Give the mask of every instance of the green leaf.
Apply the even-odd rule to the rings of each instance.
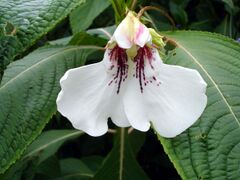
[[[89,179],[93,177],[94,173],[91,169],[88,168],[88,167],[85,163],[78,159],[71,158],[67,158],[60,161],[61,173],[61,177],[57,178],[57,180],[75,180]]]
[[[94,0],[86,0],[86,3],[81,6],[80,6],[71,13],[70,18],[70,22],[72,30],[74,34],[87,29],[92,23],[95,18],[107,8],[110,4],[108,0],[102,0],[98,1]]]
[[[70,41],[72,38],[72,36],[69,36],[65,37],[51,41],[48,42],[50,46],[51,45],[68,45]]]
[[[101,156],[86,156],[82,158],[81,157],[81,161],[85,163],[88,168],[93,172],[96,172],[102,164],[103,161],[103,157]]]
[[[220,33],[226,36],[230,36],[231,34],[230,19],[228,15],[227,14],[220,24],[216,27],[215,32]]]
[[[59,161],[57,156],[51,156],[43,162],[38,165],[34,171],[27,172],[29,173],[27,174],[26,172],[25,179],[29,179],[29,175],[27,175],[32,173],[33,180],[36,179],[52,179],[57,178],[60,174],[60,166]],[[23,177],[22,179],[24,179]]]
[[[114,24],[113,26],[103,27],[105,28],[90,29],[86,32],[91,35],[97,35],[97,36],[105,39],[110,40],[110,39],[114,32],[116,28],[116,27]]]
[[[125,1],[126,0],[109,0],[111,3],[112,7],[114,10],[115,20],[116,24],[118,24],[123,20],[126,15],[127,5],[131,4],[130,3]]]
[[[188,21],[188,17],[186,12],[182,6],[175,3],[176,2],[170,1],[170,3],[169,4],[171,13],[176,21],[178,23],[184,26],[186,25]]]
[[[8,36],[3,35],[5,36],[0,36],[0,83],[1,81],[4,70],[9,63],[14,59],[17,53],[18,49],[21,49],[22,47],[22,46],[18,40],[15,36]]]
[[[67,44],[76,45],[93,45],[104,46],[106,45],[108,40],[110,40],[111,37],[113,33],[116,28],[115,24],[114,26],[110,26],[102,28],[90,29],[85,32],[84,31],[76,33],[75,35],[62,38],[55,40],[49,42],[50,45],[69,45]]]
[[[74,130],[49,130],[51,131],[46,131],[41,134],[32,144],[28,147],[23,156],[23,159],[28,158],[32,158],[30,157],[36,156],[40,157],[39,163],[40,162],[46,160],[46,159],[55,154],[60,147],[64,143],[68,140],[76,138],[81,135],[84,134],[82,131]]]
[[[131,146],[132,151],[134,155],[137,155],[139,151],[144,143],[146,138],[146,133],[142,133],[144,132],[134,130],[133,133],[132,131],[129,137],[129,139]]]
[[[178,46],[174,52],[170,54],[166,61],[169,64],[175,64],[199,70],[208,85],[207,91],[208,103],[206,108],[199,121],[183,133],[175,138],[168,139],[158,136],[166,151],[182,178],[187,180],[196,179],[239,179],[240,175],[239,167],[240,155],[240,83],[239,79],[240,75],[240,44],[224,36],[220,35],[203,32],[185,31],[181,32],[168,32],[164,34],[167,38],[170,38],[177,43]]]
[[[80,66],[84,64],[87,56],[93,52],[93,47],[81,46],[71,46],[67,47],[46,47],[35,51],[24,58],[9,65],[3,77],[2,84],[0,87],[0,137],[1,144],[0,149],[0,173],[2,173],[21,155],[24,150],[39,134],[56,111],[56,105],[55,100],[60,89],[59,84],[59,80],[63,75],[67,69]]]
[[[82,131],[72,130],[50,130],[42,133],[27,149],[21,159],[16,162],[4,175],[4,179],[11,179],[9,178],[20,176],[18,179],[20,179],[21,176],[19,174],[25,171],[33,171],[32,169],[28,170],[30,168],[28,167],[35,169],[35,170],[39,167],[40,169],[44,169],[44,167],[45,161],[48,161],[45,163],[51,162],[52,157],[63,144],[64,143],[69,140],[76,138],[83,134],[83,132]],[[48,159],[49,157],[50,161],[46,159]]]
[[[11,24],[15,29],[16,33],[15,37],[17,42],[21,43],[21,48],[15,46],[10,42],[7,43],[7,47],[5,41],[0,41],[0,47],[6,49],[6,51],[12,51],[12,49],[15,49],[15,52],[4,57],[4,59],[0,58],[0,66],[4,65],[5,70],[5,65],[12,61],[15,56],[19,53],[24,51],[35,43],[39,39],[46,34],[51,30],[62,20],[67,17],[70,12],[79,5],[85,1],[83,0],[50,0],[46,1],[42,0],[1,0],[0,7],[1,11],[0,12],[0,24]],[[0,55],[2,51],[1,48],[0,51]],[[1,68],[0,73],[1,75]]]
[[[222,2],[224,2],[229,8],[233,10],[234,8],[234,4],[232,0],[222,0]]]
[[[78,32],[80,33],[76,33],[70,41],[69,44],[72,45],[90,45],[105,46],[107,44],[107,40],[100,37],[95,37],[85,32]]]
[[[96,180],[111,180],[116,179],[120,180],[137,179],[145,180],[149,179],[139,165],[136,160],[130,144],[128,135],[123,128],[121,128],[115,140],[115,143],[113,148],[105,160],[102,166],[96,174],[93,179]]]
[[[91,179],[94,175],[101,165],[102,161],[103,158],[99,156],[89,156],[87,157],[83,157],[80,161],[80,159],[71,158],[67,158],[60,161],[61,172],[61,176],[55,180],[79,180]]]

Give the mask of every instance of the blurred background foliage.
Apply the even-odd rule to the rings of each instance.
[[[171,1],[165,0],[139,0],[135,8],[136,12],[145,6],[155,6],[160,8],[169,14],[173,19],[176,25],[176,29],[185,30],[194,30],[207,31],[219,33],[230,37],[234,39],[240,37],[240,0],[169,0]],[[73,29],[73,31],[77,31],[84,30],[84,28],[90,29],[95,28],[104,27],[114,25],[114,12],[112,6],[108,6],[107,4],[102,8],[106,8],[101,14],[97,15],[92,24],[87,27],[83,27],[82,23],[79,23],[80,26],[78,30]],[[166,17],[162,15],[157,11],[152,10],[147,12],[147,13],[153,21],[153,26],[157,27],[159,31],[171,30],[171,25]],[[69,21],[65,20],[53,33],[50,33],[47,37],[49,40],[58,38],[63,36],[63,35],[67,36],[71,34],[71,29],[69,25]],[[76,23],[81,22],[81,17],[79,17]],[[83,17],[85,14],[83,12]]]
[[[43,150],[41,149],[28,159],[26,154],[27,164],[24,159],[13,166],[7,172],[3,178],[8,179],[54,179],[60,175],[63,177],[57,179],[86,179],[93,176],[101,164],[104,159],[111,150],[113,146],[113,142],[114,134],[109,133],[101,137],[94,138],[80,132],[51,145]],[[208,31],[222,34],[236,40],[240,37],[240,0],[139,0],[135,6],[136,12],[145,6],[155,6],[160,8],[166,12],[174,20],[176,29],[185,30],[191,30]],[[69,43],[74,45],[85,44],[96,44],[104,46],[107,41],[103,38],[97,39],[90,35],[95,33],[93,29],[104,27],[109,27],[109,33],[115,28],[111,28],[115,23],[114,11],[108,0],[101,0],[101,6],[97,5],[91,0],[87,0],[87,2],[72,12],[70,16],[61,22],[56,28],[46,35],[25,53],[19,56],[22,57],[40,46],[47,44],[61,44],[68,41],[70,36],[76,36]],[[141,133],[134,130],[130,136],[130,140],[139,163],[142,168],[151,179],[180,179],[175,169],[164,152],[155,134],[151,130],[146,133]],[[68,120],[63,117],[59,114],[56,114],[45,128],[44,132],[52,134],[44,137],[44,133],[39,137],[48,142],[52,142],[50,137],[59,136],[50,130],[63,129],[73,129]],[[172,26],[168,18],[157,11],[151,10],[145,14],[151,22],[149,22],[149,26],[153,26],[160,31],[172,30]],[[96,62],[101,60],[102,52],[98,52],[88,58],[88,63]],[[39,146],[45,143],[40,140],[38,140],[29,148],[38,149],[33,146]],[[91,18],[90,23],[85,24],[85,18]],[[114,125],[110,122],[109,126],[114,129]],[[70,133],[63,130],[62,135]],[[89,36],[93,38],[89,41]],[[79,172],[79,167],[81,167],[81,172]],[[87,33],[82,31],[88,30]],[[84,38],[88,40],[84,42]]]

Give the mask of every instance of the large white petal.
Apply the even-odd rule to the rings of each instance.
[[[128,120],[123,106],[121,91],[120,92],[120,97],[116,96],[113,97],[118,98],[113,101],[116,104],[112,104],[114,108],[112,108],[111,117],[112,120],[114,124],[115,124],[120,127],[127,127],[131,126]]]
[[[121,95],[117,95],[116,90],[116,86],[108,84],[112,77],[106,70],[106,62],[102,61],[102,62],[69,70],[65,74],[60,81],[61,87],[62,89],[58,96],[57,101],[57,108],[59,112],[70,120],[75,128],[82,130],[92,136],[99,136],[107,132],[108,129],[107,122],[108,117],[112,117],[114,123],[123,127],[125,127],[129,125],[121,104],[120,103],[119,99]],[[105,53],[105,59],[107,54]]]
[[[163,64],[157,51],[153,49],[154,58],[152,60],[150,65],[148,60],[145,61],[145,75],[148,82],[147,86],[143,86],[143,92],[140,91],[139,79],[134,78],[129,78],[129,80],[126,91],[123,98],[126,114],[131,125],[136,129],[143,131],[148,130],[151,121],[157,133],[165,137],[174,137],[181,133],[193,124],[200,116],[206,106],[207,98],[205,94],[206,88],[206,84],[198,72],[194,70],[177,66]]]
[[[124,108],[129,122],[133,128],[142,131],[147,131],[150,127],[150,123],[147,114],[148,114],[148,110],[146,106],[145,100],[143,97],[143,95],[140,90],[138,81],[135,79],[133,78],[129,79],[129,80],[127,89],[123,97]]]
[[[194,70],[177,66],[162,64],[159,74],[157,78],[162,83],[158,86],[154,85],[153,83],[148,86],[144,92],[144,95],[147,103],[146,104],[149,110],[149,118],[152,123],[156,131],[161,135],[165,137],[174,137],[181,133],[194,124],[203,112],[206,106],[207,102],[207,97],[205,94],[207,85],[198,72]]]
[[[142,131],[146,131],[150,128],[150,124],[149,120],[147,116],[147,110],[145,105],[145,101],[141,92],[139,84],[139,80],[135,78],[135,66],[134,64],[130,59],[129,64],[130,69],[126,85],[126,89],[123,95],[123,103],[125,112],[129,122],[133,128]]]

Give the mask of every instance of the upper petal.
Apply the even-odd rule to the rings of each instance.
[[[142,47],[148,42],[151,41],[151,36],[149,31],[147,27],[139,21],[139,19],[130,11],[125,18],[118,26],[113,35],[113,39],[112,40],[117,42],[118,46],[119,46],[122,48],[127,49],[131,48],[134,44],[139,46]]]
[[[146,43],[151,41],[151,36],[149,30],[145,25],[140,22],[136,23],[136,31],[134,39],[134,43],[139,46],[142,47],[146,44]]]

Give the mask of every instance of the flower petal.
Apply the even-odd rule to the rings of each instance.
[[[205,94],[207,85],[200,75],[196,70],[185,68],[178,66],[162,64],[159,74],[157,78],[161,83],[158,87],[153,84],[149,84],[149,88],[146,88],[145,95],[146,104],[148,108],[151,113],[149,113],[149,118],[153,124],[153,126],[157,132],[161,135],[165,137],[174,137],[178,135],[194,124],[203,112],[206,106],[207,102],[207,97]]]
[[[141,46],[139,47],[143,47],[146,43],[151,41],[151,36],[148,28],[143,24],[139,22],[140,23],[136,23],[136,27],[137,25],[136,30],[137,30],[135,34],[134,42],[135,44]]]
[[[123,21],[119,24],[113,35],[112,41],[116,41],[119,47],[126,49],[128,49],[132,47],[134,45],[138,45],[141,47],[143,47],[147,42],[151,41],[151,36],[149,30],[145,25],[141,23],[137,17],[130,11]]]
[[[141,93],[139,85],[139,81],[135,78],[131,76],[129,78],[126,86],[127,86],[126,90],[123,96],[123,99],[124,109],[129,122],[133,128],[142,131],[147,131],[150,127],[150,123],[147,114],[148,114],[148,110],[145,105],[145,99],[143,98],[143,94]]]
[[[60,81],[61,87],[62,89],[57,99],[57,108],[60,113],[69,119],[75,128],[82,130],[89,134],[93,136],[98,136],[106,133],[108,129],[107,122],[108,115],[105,109],[107,105],[104,100],[105,96],[103,84],[105,84],[104,65],[101,63],[91,65],[82,67],[69,70],[65,74]]]
[[[114,123],[120,126],[124,127],[129,126],[128,122],[122,107],[120,99],[121,95],[117,95],[116,88],[113,83],[113,85],[109,86],[109,81],[111,81],[112,75],[106,71],[107,59],[107,51],[102,62],[78,68],[72,69],[66,72],[60,81],[62,89],[58,96],[57,101],[57,107],[59,112],[70,120],[75,128],[82,130],[92,136],[98,136],[102,135],[108,131],[107,118],[112,117]]]
[[[119,102],[118,103],[116,101],[118,100],[113,101],[117,103],[114,104],[113,103],[114,108],[112,112],[111,113],[111,118],[114,124],[115,124],[120,127],[127,127],[131,126],[129,122],[125,112],[124,110],[123,103],[121,99],[122,98],[117,97]],[[121,97],[121,92],[120,95]]]
[[[129,66],[133,69],[129,71],[129,73],[128,78],[126,83],[126,89],[123,96],[123,103],[125,112],[129,122],[133,128],[142,131],[147,131],[150,127],[150,123],[147,116],[148,111],[146,108],[145,104],[145,100],[143,99],[143,95],[140,90],[138,78],[137,80],[133,75],[135,71],[134,66],[135,66],[133,62],[129,60]]]
[[[207,85],[198,72],[194,70],[177,66],[163,64],[157,51],[153,49],[153,58],[150,62],[147,58],[145,61],[144,72],[145,70],[146,85],[143,85],[144,79],[142,79],[142,84],[143,90],[141,93],[141,87],[139,84],[140,80],[131,75],[128,81],[127,88],[123,97],[124,106],[126,114],[131,125],[136,129],[143,131],[148,131],[151,122],[158,133],[165,137],[174,137],[190,127],[200,116],[206,106],[207,101],[207,97],[205,94]]]

